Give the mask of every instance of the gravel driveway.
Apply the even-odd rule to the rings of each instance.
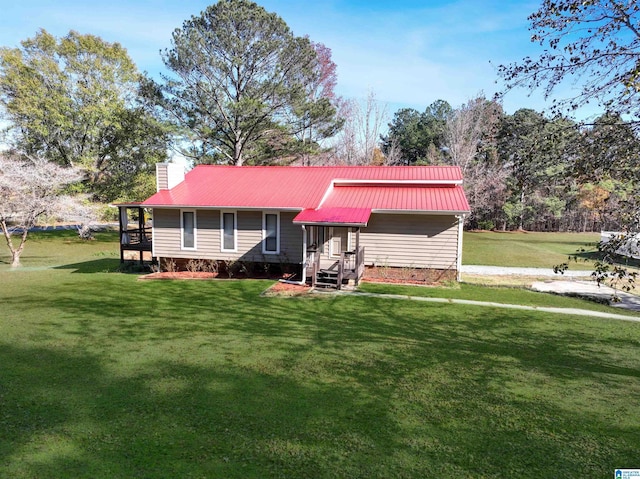
[[[462,273],[479,275],[496,276],[506,275],[529,276],[537,278],[549,277],[551,279],[544,281],[536,281],[531,284],[531,288],[537,291],[576,296],[592,297],[604,300],[610,300],[615,294],[621,300],[617,302],[611,302],[611,306],[640,312],[640,296],[616,290],[604,285],[599,286],[594,280],[588,280],[591,276],[591,271],[566,270],[564,274],[555,274],[551,268],[527,268],[472,265],[463,265],[461,269]]]
[[[568,270],[563,274],[554,273],[553,268],[538,268],[516,267],[487,266],[475,265],[462,265],[461,269],[461,273],[495,276],[506,275],[532,276],[537,277],[553,277],[557,278],[570,277],[590,277],[591,271]]]

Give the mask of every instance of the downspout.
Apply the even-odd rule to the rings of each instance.
[[[464,214],[455,216],[458,218],[458,242],[457,259],[457,263],[456,267],[457,267],[456,279],[459,283],[461,279],[462,253],[463,231],[463,227],[465,216]]]
[[[304,285],[306,284],[306,272],[307,250],[307,237],[306,226],[304,225],[300,225],[302,226],[303,237],[303,241],[302,264],[302,273],[301,284]]]

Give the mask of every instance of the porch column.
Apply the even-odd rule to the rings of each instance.
[[[359,258],[363,263],[364,258],[360,256],[360,226],[355,229],[356,236],[355,255],[355,271],[356,275],[355,284],[357,286],[359,285],[360,275],[359,276],[360,269],[360,265]]]
[[[356,236],[356,243],[355,247],[356,253],[359,251],[360,241],[360,227],[356,227],[358,228],[355,228]]]
[[[141,249],[140,249],[139,253],[139,257],[140,265],[143,265],[144,261],[144,251],[141,246],[144,244],[144,211],[142,207],[138,207],[138,214],[139,220],[138,220],[140,240]]]
[[[123,240],[123,231],[126,226],[125,222],[127,221],[127,212],[126,207],[119,206],[119,235],[120,257],[120,264],[124,263]]]

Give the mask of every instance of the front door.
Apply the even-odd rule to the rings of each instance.
[[[339,258],[342,252],[349,251],[349,236],[347,227],[331,227],[330,230],[330,256],[334,258]]]

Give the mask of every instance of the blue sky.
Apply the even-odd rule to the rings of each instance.
[[[369,89],[386,105],[390,115],[400,107],[410,107],[422,111],[435,100],[444,99],[455,107],[483,92],[488,97],[501,88],[496,71],[497,65],[516,61],[527,55],[536,55],[540,47],[530,42],[527,16],[538,8],[541,0],[479,0],[437,1],[397,0],[392,1],[350,0],[301,1],[295,0],[258,0],[264,8],[281,16],[296,35],[309,35],[311,40],[322,43],[332,49],[333,59],[338,67],[338,94],[348,98],[365,98]],[[108,41],[122,43],[140,70],[155,75],[164,70],[159,51],[170,46],[171,32],[192,15],[197,15],[213,2],[204,0],[56,0],[0,0],[0,45],[14,47],[22,40],[33,36],[40,27],[57,36],[63,36],[70,30],[97,35]],[[510,114],[522,106],[542,110],[546,107],[543,99],[524,90],[509,92],[504,101],[505,110]]]

